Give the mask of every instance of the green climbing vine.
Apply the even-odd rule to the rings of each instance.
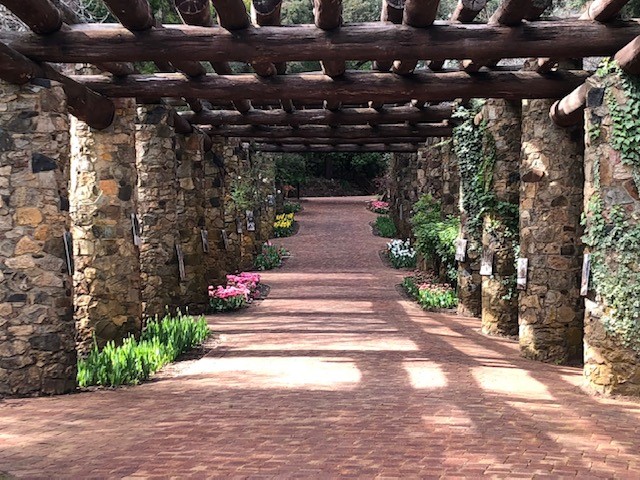
[[[589,200],[583,222],[585,228],[584,243],[591,248],[591,278],[593,287],[607,307],[602,318],[603,326],[608,333],[622,342],[624,346],[640,354],[640,259],[640,217],[637,212],[627,210],[624,205],[614,204],[607,207],[600,182],[600,155],[594,155],[593,172],[595,194]],[[640,186],[640,85],[639,80],[626,74],[611,60],[604,60],[598,71],[606,89],[605,98],[612,120],[609,142],[612,148],[619,152],[621,163],[630,167],[636,187]],[[622,105],[614,95],[615,88],[621,89],[626,100]],[[599,137],[601,126],[595,123],[598,136],[589,131],[592,142]]]

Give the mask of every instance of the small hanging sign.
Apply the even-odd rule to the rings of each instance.
[[[254,216],[254,211],[252,210],[246,210],[246,216],[247,230],[250,231],[255,231],[256,229],[255,221]]]
[[[400,204],[399,209],[399,219],[402,220],[403,220],[404,209],[404,205],[402,204]]]
[[[229,240],[227,232],[223,229],[222,231],[221,229],[221,234],[225,250],[228,250],[229,248]]]
[[[591,259],[591,254],[584,254],[583,259],[582,272],[580,296],[588,296],[589,286],[590,269]]]
[[[517,281],[516,285],[518,290],[526,290],[527,281],[528,263],[528,258],[517,258]]]
[[[177,255],[178,261],[180,280],[183,281],[186,279],[186,275],[184,261],[184,256],[183,251],[181,245],[177,244],[176,243],[175,247]]]
[[[236,218],[236,230],[238,234],[242,234],[243,232],[243,222],[241,218]]]
[[[141,246],[142,242],[140,234],[141,230],[139,219],[136,213],[131,213],[130,217],[131,217],[132,232],[134,245]]]
[[[467,246],[468,242],[467,239],[462,238],[458,238],[455,242],[455,260],[460,262],[464,262],[466,258]]]
[[[75,272],[73,257],[73,242],[71,232],[65,230],[63,237],[67,270],[70,275],[73,275]]]
[[[205,253],[209,253],[209,247],[208,232],[205,228],[200,230],[202,243],[203,251]]]
[[[493,259],[494,255],[493,251],[489,250],[484,250],[481,259],[480,276],[491,276],[493,273]]]
[[[275,206],[275,195],[271,194],[267,196],[267,203],[269,207],[271,207]]]

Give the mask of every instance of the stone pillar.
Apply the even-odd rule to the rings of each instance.
[[[177,173],[178,183],[177,206],[177,224],[184,261],[185,278],[180,281],[180,295],[182,304],[188,307],[191,313],[202,313],[208,300],[205,255],[201,230],[205,228],[205,198],[203,173],[204,147],[204,138],[202,134],[194,133],[187,137],[178,136],[179,148],[177,152]]]
[[[214,142],[212,150],[205,155],[203,166],[203,186],[205,198],[204,222],[209,241],[209,251],[204,260],[205,270],[205,275],[208,285],[218,285],[224,283],[225,279],[227,258],[229,252],[225,247],[223,236],[223,229],[228,236],[231,232],[226,230],[224,215],[224,178],[225,174],[223,153],[224,147],[222,141]]]
[[[246,231],[246,226],[243,220],[245,215],[236,205],[233,200],[232,195],[235,184],[242,180],[243,174],[246,178],[246,172],[242,169],[242,165],[239,156],[242,148],[238,139],[229,138],[224,141],[222,150],[224,165],[224,202],[223,206],[224,218],[224,228],[227,233],[228,239],[228,247],[226,251],[225,262],[225,272],[237,272],[242,268],[243,248],[243,236]]]
[[[468,225],[468,216],[461,206],[460,211],[461,229],[460,238],[467,239],[467,247],[465,260],[458,262],[458,302],[457,311],[458,315],[474,317],[480,317],[482,313],[482,278],[480,275],[481,239],[476,237],[474,232],[471,231]],[[461,188],[460,195],[464,196],[464,192]]]
[[[176,170],[176,141],[169,108],[159,105],[148,105],[138,108],[138,123],[136,127],[136,163],[138,171],[138,209],[141,220],[141,236],[140,257],[142,313],[144,318],[164,314],[167,309],[173,310],[180,305],[179,290],[180,276],[176,246],[178,235],[176,221],[177,193]]]
[[[58,83],[39,80],[37,85],[13,86],[0,81],[0,397],[8,395],[59,394],[74,390],[76,383],[76,359],[72,305],[72,283],[67,266],[64,237],[69,225],[67,188],[69,171],[69,124],[65,94]]]
[[[72,160],[71,165],[71,214],[73,227],[75,272],[74,276],[75,298],[75,315],[79,353],[85,355],[90,351],[95,340],[101,349],[109,340],[118,342],[130,335],[139,335],[141,327],[139,252],[133,238],[132,215],[136,213],[135,195],[137,183],[135,143],[136,104],[134,99],[115,100],[117,110],[113,123],[109,128],[102,130],[93,129],[83,122],[72,118],[71,127]]]
[[[419,167],[418,163],[419,155],[415,153],[393,153],[389,172],[390,180],[390,191],[389,200],[390,216],[396,226],[398,233],[398,238],[411,238],[411,226],[409,222],[411,208],[418,199],[418,183],[427,176],[424,169]]]
[[[580,223],[582,213],[584,176],[583,165],[583,126],[566,129],[555,126],[548,116],[553,100],[524,100],[523,104],[520,199],[520,257],[528,259],[528,279],[526,289],[519,293],[519,339],[522,355],[532,359],[556,363],[581,363],[584,307],[580,292],[580,284],[583,246],[581,240],[582,230]]]
[[[640,210],[638,149],[637,132],[640,125],[636,111],[640,102],[636,78],[630,78],[613,68],[605,78],[594,76],[589,79],[590,89],[585,116],[585,182],[584,197],[586,217],[585,242],[591,255],[591,277],[588,295],[585,301],[584,342],[584,374],[588,386],[597,392],[609,394],[640,395],[640,310],[637,303],[640,298],[640,241],[640,223],[638,215]]]
[[[441,194],[442,210],[444,217],[449,215],[458,216],[459,212],[460,177],[457,158],[453,151],[452,142],[445,139],[441,144],[440,151],[440,156],[442,163],[442,190]]]
[[[518,331],[518,301],[515,289],[515,262],[514,247],[517,243],[518,224],[517,213],[505,213],[509,208],[517,212],[519,201],[519,177],[521,129],[521,103],[514,103],[502,100],[488,100],[482,109],[482,116],[486,122],[487,136],[486,141],[494,143],[485,147],[488,157],[486,161],[486,175],[491,184],[491,191],[495,196],[495,202],[501,205],[485,215],[482,238],[483,252],[493,252],[493,274],[482,277],[482,332],[491,335],[516,335]],[[493,150],[495,157],[490,159]]]

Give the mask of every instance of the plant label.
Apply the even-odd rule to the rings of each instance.
[[[458,238],[455,242],[455,250],[456,248],[455,256],[455,260],[460,262],[464,262],[466,258],[467,247],[468,241],[462,238]]]
[[[399,207],[399,219],[402,220],[403,220],[404,209],[404,205],[402,203]]]
[[[63,236],[65,255],[67,270],[70,275],[74,274],[73,248],[73,242],[71,232],[65,230]]]
[[[134,245],[141,246],[142,242],[140,235],[141,229],[139,219],[137,213],[131,213],[130,217],[131,217],[132,232]]]
[[[517,283],[516,285],[518,290],[525,290],[527,284],[528,262],[528,258],[517,258]]]
[[[254,231],[256,230],[256,226],[254,216],[254,211],[252,210],[246,210],[246,216],[247,230],[250,231]]]
[[[221,229],[221,234],[225,250],[228,250],[229,248],[229,240],[227,232],[223,229],[222,231]]]
[[[205,253],[209,253],[209,247],[208,232],[205,228],[200,230],[202,243],[203,251]]]
[[[591,254],[584,254],[583,259],[582,272],[581,285],[580,296],[587,296],[589,289],[589,283],[591,258]]]
[[[181,245],[177,244],[176,243],[175,247],[177,255],[178,261],[180,280],[183,281],[186,279],[186,274],[184,260],[184,256],[183,251]]]
[[[269,207],[271,207],[275,206],[275,195],[271,194],[267,196],[267,203]]]
[[[236,218],[236,230],[237,234],[242,234],[243,232],[243,220],[240,218]]]
[[[491,276],[493,273],[493,264],[494,252],[490,250],[484,250],[481,259],[480,275],[485,276]]]

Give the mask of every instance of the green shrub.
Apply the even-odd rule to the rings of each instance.
[[[132,337],[127,337],[118,347],[112,340],[100,351],[96,343],[87,358],[78,360],[78,383],[82,388],[93,385],[108,386],[117,386],[127,384],[137,384],[146,379],[164,365],[173,361],[181,354],[191,349],[204,341],[210,332],[204,317],[195,319],[191,316],[179,314],[175,317],[166,316],[161,320],[156,319],[149,321],[139,341]]]
[[[289,253],[285,248],[265,243],[262,247],[262,251],[257,256],[254,262],[254,268],[261,271],[274,269],[280,267],[282,264],[283,259]]]
[[[302,207],[301,203],[295,202],[285,201],[283,205],[283,209],[282,213],[286,214],[291,213],[297,213],[301,211]]]
[[[393,221],[390,217],[386,216],[377,216],[375,223],[375,227],[378,233],[381,237],[390,238],[394,238],[397,234],[397,230]]]
[[[458,302],[457,295],[454,289],[449,284],[422,283],[418,285],[414,277],[405,277],[402,282],[402,286],[409,296],[415,300],[424,310],[435,309],[446,309],[455,308]]]

